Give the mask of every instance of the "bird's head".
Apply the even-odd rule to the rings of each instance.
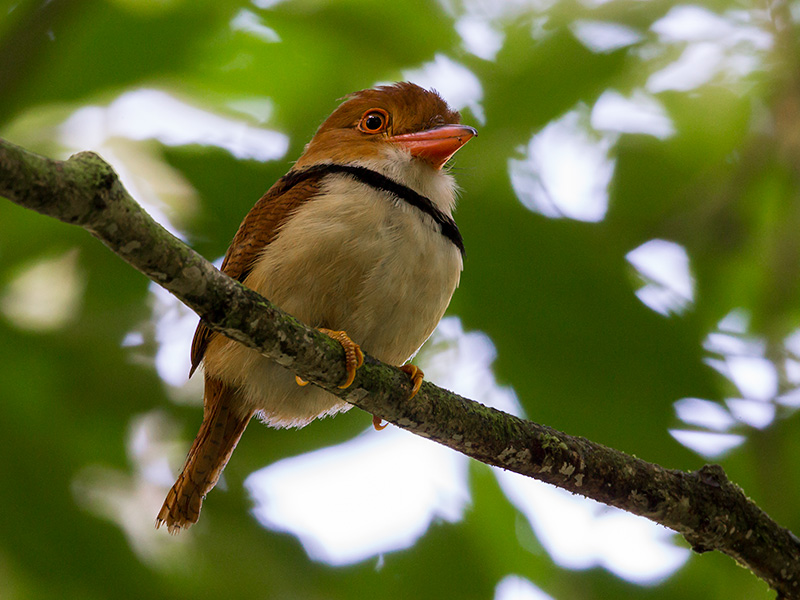
[[[392,163],[386,166],[393,171],[401,167],[404,162],[438,172],[455,152],[477,133],[472,127],[461,125],[459,113],[451,109],[437,93],[406,82],[363,90],[350,95],[318,129],[296,166],[301,167],[328,162],[352,164]]]

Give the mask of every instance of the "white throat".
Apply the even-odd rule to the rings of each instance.
[[[420,160],[413,158],[410,153],[396,146],[390,146],[384,150],[382,157],[372,159],[355,161],[351,163],[374,170],[410,188],[431,200],[435,207],[451,218],[455,207],[458,188],[454,178],[447,171],[434,169],[429,165]]]

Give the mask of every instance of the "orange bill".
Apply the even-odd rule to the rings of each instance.
[[[393,136],[388,139],[406,149],[415,157],[419,157],[431,163],[436,169],[440,169],[464,144],[478,134],[475,129],[470,126],[450,124],[418,132]]]

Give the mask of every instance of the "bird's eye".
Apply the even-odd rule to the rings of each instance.
[[[387,128],[388,122],[388,113],[382,109],[370,109],[363,115],[358,125],[359,130],[365,133],[373,134],[382,132]]]

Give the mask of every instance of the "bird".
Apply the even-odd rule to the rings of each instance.
[[[347,377],[339,387],[350,386],[365,352],[384,362],[399,366],[411,377],[413,398],[425,375],[414,365],[406,364],[433,332],[459,283],[464,254],[463,239],[452,216],[458,188],[445,163],[478,131],[461,123],[460,115],[435,91],[407,82],[378,86],[349,94],[321,125],[290,170],[265,193],[244,218],[224,258],[221,271],[259,293],[296,318],[339,341],[345,350]],[[351,406],[336,396],[307,383],[287,369],[211,329],[201,319],[192,341],[190,378],[202,362],[204,378],[204,409],[201,427],[189,451],[182,470],[157,515],[156,528],[165,525],[173,535],[197,522],[205,495],[214,487],[250,420],[257,415],[266,425],[277,428],[303,427],[315,419],[345,411]],[[380,418],[372,419],[379,430]]]

